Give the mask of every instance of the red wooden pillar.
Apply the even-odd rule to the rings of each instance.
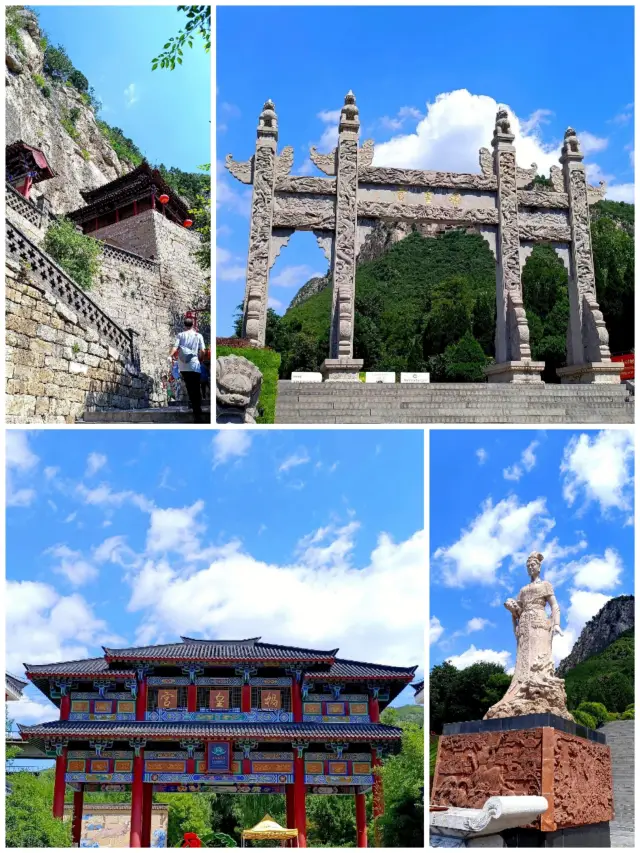
[[[187,688],[187,712],[193,712],[197,711],[197,684],[189,684]]]
[[[289,829],[295,829],[295,824],[294,791],[294,784],[288,784],[285,786],[286,806],[286,827]]]
[[[307,847],[306,836],[306,790],[304,772],[304,758],[298,754],[298,750],[294,748],[294,805],[295,827],[298,831],[298,847]]]
[[[33,178],[28,174],[21,189],[19,190],[23,196],[28,200],[30,195],[30,190],[33,183]]]
[[[131,812],[130,847],[142,847],[143,789],[144,748],[139,748],[139,754],[134,756],[133,763],[133,779],[131,793]]]
[[[379,701],[376,693],[375,695],[370,695],[369,702],[369,714],[371,724],[379,723],[380,721]]]
[[[297,680],[294,674],[292,681],[292,704],[293,722],[303,722],[303,711],[301,687],[301,682]]]
[[[151,848],[151,836],[153,783],[143,783],[143,798],[142,821],[142,847],[147,848]]]
[[[75,846],[80,847],[82,828],[83,806],[83,798],[84,794],[83,785],[81,785],[79,791],[74,791],[73,802],[72,833],[72,842]]]
[[[67,759],[67,747],[63,747],[62,752],[56,759],[53,805],[53,817],[63,819],[64,815],[65,778]]]
[[[196,762],[195,758],[187,758],[186,763],[186,772],[191,775],[196,772]]]
[[[381,831],[379,825],[378,820],[384,813],[384,801],[383,784],[381,772],[382,762],[378,754],[378,749],[372,748],[372,767],[374,776],[373,789],[373,813],[374,825],[375,847],[381,847]]]
[[[147,705],[147,680],[145,674],[143,678],[138,680],[137,688],[136,707],[136,720],[143,721],[145,720]]]
[[[67,688],[67,692],[61,696],[60,713],[60,721],[69,719],[71,703],[70,694]]]
[[[365,794],[356,792],[355,797],[356,825],[356,830],[357,838],[356,847],[363,848],[367,848],[367,834]]]
[[[245,713],[249,713],[251,710],[251,684],[243,684],[241,690],[241,712]]]

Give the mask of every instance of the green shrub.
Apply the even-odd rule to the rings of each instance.
[[[42,773],[39,777],[25,772],[12,773],[9,784],[11,792],[6,798],[6,820],[6,848],[66,848],[72,846],[70,821],[64,822],[53,817],[51,813],[51,804],[53,796],[53,773]]]
[[[609,713],[604,704],[598,702],[582,701],[578,707],[577,711],[582,711],[592,716],[598,725],[605,723],[608,719]]]
[[[216,357],[227,355],[242,356],[257,366],[262,373],[263,377],[261,391],[258,406],[259,415],[256,423],[275,423],[275,415],[278,379],[281,355],[269,349],[262,349],[250,347],[246,348],[239,348],[220,346],[216,348]]]
[[[69,76],[68,80],[75,89],[81,93],[84,94],[88,93],[89,83],[84,74],[78,70],[74,68]]]
[[[444,352],[444,365],[446,381],[451,382],[481,382],[485,379],[484,370],[487,360],[481,346],[475,339],[469,330],[457,343],[447,346]]]
[[[635,718],[635,713],[633,708],[630,709],[623,712],[620,718],[623,720],[634,720]]]
[[[41,51],[45,51],[48,45],[48,36],[44,35],[40,37],[39,44]]]
[[[613,712],[623,712],[634,699],[634,629],[629,629],[602,652],[589,658],[565,673],[565,685],[569,708],[578,708],[583,701],[600,703]]]
[[[630,703],[625,709],[625,711],[629,711],[629,710],[633,711],[635,707],[634,703]]]
[[[607,722],[611,722],[620,720],[621,718],[621,714],[616,712],[608,712]]]
[[[98,120],[97,124],[101,133],[107,140],[119,158],[128,162],[135,166],[140,165],[144,158],[141,151],[137,147],[133,141],[124,135],[123,131],[119,128],[111,126],[103,120]]]
[[[22,27],[22,20],[20,12],[24,7],[16,6],[5,7],[5,30],[6,40],[8,44],[12,44],[21,54],[25,55],[25,50],[20,31]]]
[[[95,277],[99,274],[100,268],[99,256],[102,250],[99,243],[77,231],[73,222],[65,218],[61,218],[48,227],[43,244],[44,249],[69,275],[83,290],[90,290]]]
[[[81,155],[85,161],[89,161],[91,158],[90,152],[82,147],[81,151]]]
[[[596,720],[592,715],[585,711],[576,710],[571,713],[577,723],[591,729],[595,729],[597,725]]]

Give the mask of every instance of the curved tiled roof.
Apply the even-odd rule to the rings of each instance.
[[[317,663],[332,662],[338,649],[323,651],[251,641],[186,641],[178,643],[117,649],[104,647],[106,658],[111,661],[146,660],[195,661],[215,660],[234,662],[256,662],[260,661]]]
[[[369,679],[412,680],[418,667],[396,667],[336,658],[328,672],[323,672],[319,674],[322,678],[331,680],[338,679],[352,680]],[[305,677],[311,682],[314,678],[314,674],[310,673]]]
[[[256,739],[261,740],[361,741],[400,741],[402,729],[382,724],[339,724],[295,723],[203,723],[181,722],[172,723],[120,722],[55,721],[31,726],[18,725],[23,740],[66,738],[78,740],[102,738],[111,739],[141,738],[148,740],[177,740],[187,738],[207,740],[217,739],[228,740]]]
[[[109,669],[109,662],[103,657],[71,661],[42,664],[24,664],[27,675],[32,680],[39,677],[78,675],[109,677],[134,677],[134,670],[120,669]]]

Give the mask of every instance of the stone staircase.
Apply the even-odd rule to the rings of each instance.
[[[595,384],[590,385],[464,384],[367,384],[359,382],[297,383],[282,379],[278,384],[276,424],[364,424],[368,423],[419,424],[433,423],[444,424],[526,424],[530,423],[629,424],[634,422],[633,393],[623,385]]]
[[[613,777],[615,819],[610,823],[611,847],[634,847],[634,791],[635,787],[634,770],[634,720],[612,722],[605,724],[601,729],[605,734],[607,744],[611,749]]]
[[[85,411],[81,418],[76,421],[80,424],[117,424],[121,423],[130,424],[193,424],[193,418],[190,408],[179,406],[170,406],[141,409],[113,409],[102,411]],[[202,408],[206,423],[210,423],[210,407],[204,404]]]

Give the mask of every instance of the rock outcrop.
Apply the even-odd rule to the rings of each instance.
[[[21,23],[19,32],[22,50],[8,40],[6,45],[5,93],[6,117],[5,140],[7,144],[20,140],[43,151],[56,175],[42,186],[56,213],[66,213],[85,204],[79,191],[95,188],[111,181],[131,170],[132,164],[120,160],[98,126],[93,110],[83,100],[80,93],[73,87],[54,84],[43,76],[44,52],[41,45],[41,36],[36,16],[27,10],[22,10],[19,16]],[[71,115],[78,115],[74,122],[77,136],[74,140],[62,123],[68,123]],[[37,183],[32,190],[32,199],[36,201],[42,192]]]
[[[289,305],[288,310],[304,303],[310,298],[328,287],[331,287],[332,283],[331,277],[328,273],[326,276],[312,278],[301,287],[296,294]]]
[[[634,612],[635,600],[633,595],[623,595],[609,600],[599,612],[586,624],[581,633],[569,656],[562,660],[556,671],[557,676],[564,677],[567,672],[590,657],[601,652],[614,642],[621,634],[630,629],[634,628]]]

